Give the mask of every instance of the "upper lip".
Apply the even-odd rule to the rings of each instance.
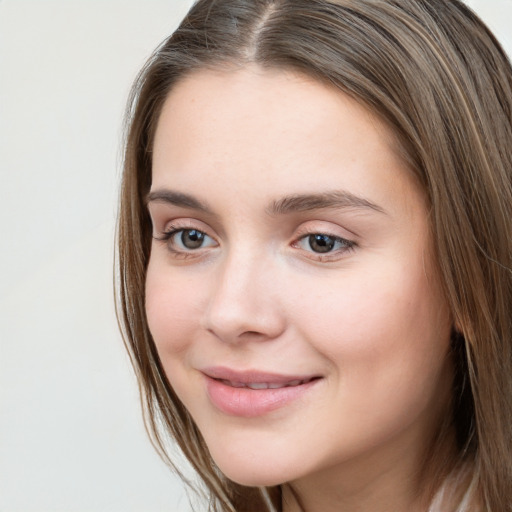
[[[292,385],[298,385],[319,378],[321,375],[313,374],[279,374],[270,372],[255,370],[247,370],[243,371],[222,367],[209,367],[201,370],[203,374],[210,378],[227,382],[233,385],[246,386],[253,384],[268,384],[282,387]]]

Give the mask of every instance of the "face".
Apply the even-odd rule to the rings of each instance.
[[[447,359],[451,319],[432,261],[426,202],[421,189],[396,152],[392,135],[380,121],[347,96],[301,75],[253,68],[229,71],[201,71],[186,78],[170,93],[159,120],[154,146],[152,187],[147,201],[153,224],[153,239],[146,286],[146,306],[149,326],[169,381],[199,427],[216,463],[229,478],[246,485],[270,485],[361,468],[383,467],[394,453],[393,465],[414,464],[431,437],[449,395],[451,372]]]

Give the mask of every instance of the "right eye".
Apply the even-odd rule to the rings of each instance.
[[[199,249],[216,246],[217,244],[212,238],[202,231],[195,229],[171,229],[162,236],[160,240],[165,241],[171,250],[175,252],[190,252]]]

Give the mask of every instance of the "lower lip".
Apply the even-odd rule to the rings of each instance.
[[[263,389],[255,390],[248,388],[240,388],[227,385],[222,382],[206,376],[206,383],[207,393],[214,406],[222,412],[229,415],[248,418],[261,416],[273,411],[281,408],[300,398],[310,391],[318,381],[318,379],[311,381],[301,385],[291,386],[275,389]]]

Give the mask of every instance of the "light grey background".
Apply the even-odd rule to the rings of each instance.
[[[122,114],[131,81],[154,47],[175,28],[192,0],[4,0],[0,2],[0,434],[0,512],[127,512],[188,511],[188,505],[180,483],[172,476],[150,447],[141,421],[136,384],[116,326],[112,296],[113,237],[120,163],[120,141]],[[468,2],[484,18],[512,54],[512,0],[475,0]]]

